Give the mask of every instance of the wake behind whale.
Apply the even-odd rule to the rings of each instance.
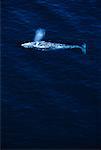
[[[35,37],[33,42],[29,42],[27,43],[21,44],[22,47],[27,48],[34,48],[32,49],[36,48],[38,50],[47,51],[51,50],[64,49],[70,49],[77,48],[81,49],[82,53],[85,54],[86,54],[86,43],[83,43],[81,46],[77,45],[71,45],[67,44],[55,43],[43,41],[41,41],[42,39],[45,35],[45,30],[40,28],[41,29],[36,30],[36,32]]]

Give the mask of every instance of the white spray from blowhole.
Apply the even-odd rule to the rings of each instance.
[[[41,41],[42,39],[45,35],[45,30],[40,28],[36,30],[35,35],[34,41]]]

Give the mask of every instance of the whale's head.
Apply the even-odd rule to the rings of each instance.
[[[27,43],[21,44],[22,47],[27,48],[33,48],[33,42],[29,42]]]

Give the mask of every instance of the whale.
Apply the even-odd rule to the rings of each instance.
[[[30,48],[34,49],[34,48],[38,50],[45,51],[53,50],[64,49],[81,49],[82,53],[85,54],[86,54],[86,43],[83,43],[81,46],[77,45],[73,45],[65,44],[55,43],[43,41],[36,41],[32,42],[29,42],[21,44],[22,47],[26,48]]]
[[[36,30],[35,35],[33,42],[29,42],[21,44],[22,47],[26,48],[30,48],[39,50],[44,51],[56,50],[61,49],[73,49],[74,48],[81,49],[82,53],[85,54],[86,54],[86,43],[84,43],[80,46],[81,45],[76,45],[72,44],[74,45],[66,44],[56,43],[52,42],[42,41],[42,39],[45,35],[45,29],[42,29],[40,28]]]

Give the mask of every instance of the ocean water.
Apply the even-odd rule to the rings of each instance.
[[[79,0],[35,0],[31,1],[23,0],[2,0],[1,7],[2,12],[1,15],[1,58],[2,62],[1,69],[1,80],[2,78],[1,87],[2,90],[1,95],[2,100],[1,105],[1,114],[2,120],[1,124],[2,138],[1,142],[2,148],[8,149],[15,148],[31,149],[38,148],[99,148],[101,145],[100,109],[101,103],[101,93],[100,95],[101,87],[101,65],[100,61],[101,57],[101,27],[100,12],[101,8],[97,0],[92,0],[85,1]],[[44,52],[25,49],[20,46],[23,42],[33,41],[35,33],[38,28],[42,28],[46,30],[46,35],[43,40],[47,41],[76,44],[80,45],[84,41],[87,45],[87,54],[83,55],[78,49],[71,50],[67,50]]]

